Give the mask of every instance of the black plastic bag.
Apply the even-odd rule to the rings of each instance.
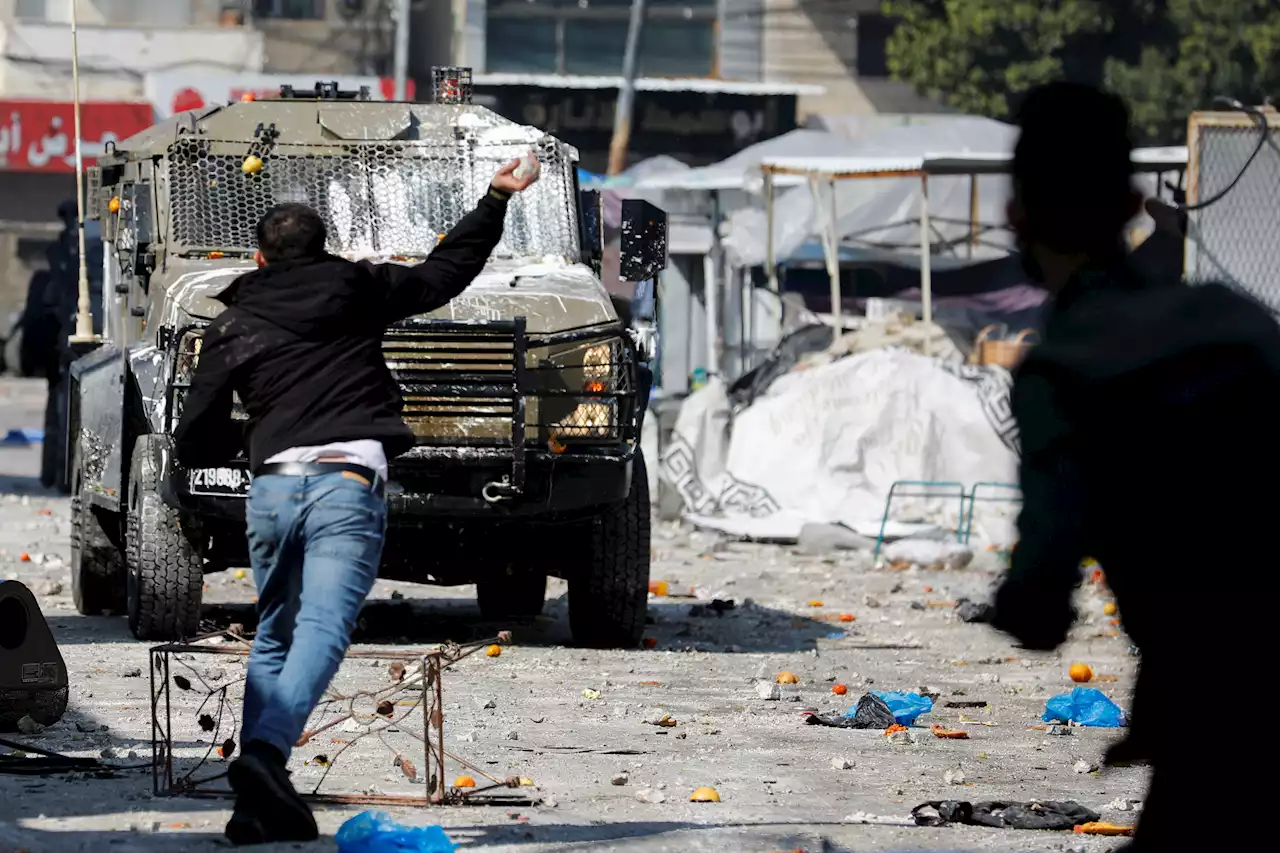
[[[896,720],[892,712],[884,701],[870,692],[860,698],[853,716],[844,715],[831,717],[814,714],[807,715],[806,720],[807,724],[850,729],[872,729],[883,730],[895,724]]]

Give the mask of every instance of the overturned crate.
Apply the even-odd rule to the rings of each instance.
[[[465,645],[450,644],[426,650],[350,650],[309,722],[291,757],[294,785],[303,797],[314,802],[384,806],[410,806],[479,804],[532,805],[527,779],[494,777],[469,760],[445,751],[443,675],[452,665],[492,644],[510,642],[506,632],[491,640]],[[150,649],[153,792],[159,796],[231,797],[226,768],[240,749],[240,719],[250,642],[239,634],[221,633]],[[456,788],[447,782],[450,762],[479,778],[478,787]],[[377,784],[368,785],[369,767],[386,767]]]

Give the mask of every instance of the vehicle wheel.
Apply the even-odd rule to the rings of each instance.
[[[198,632],[203,584],[203,560],[181,525],[179,513],[162,501],[158,492],[158,472],[152,450],[153,436],[139,437],[133,453],[129,491],[126,544],[128,620],[130,629],[136,638],[148,640],[175,640],[193,636]]]
[[[541,614],[545,603],[547,575],[532,571],[509,570],[498,576],[479,581],[477,585],[478,604],[483,618],[487,620],[518,619],[529,619]]]
[[[647,472],[642,453],[638,451],[634,459],[630,492],[622,503],[608,506],[594,519],[587,537],[588,561],[569,576],[569,611],[572,636],[577,645],[596,648],[628,648],[640,645],[646,623],[648,587],[650,568],[650,508]]]
[[[125,608],[125,573],[123,556],[102,522],[102,516],[91,506],[85,493],[81,454],[77,446],[71,475],[72,485],[71,512],[71,582],[73,599],[78,612],[84,615],[100,615],[105,611],[122,612]]]

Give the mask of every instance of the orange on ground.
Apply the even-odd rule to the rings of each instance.
[[[847,686],[843,684],[836,684],[831,688],[831,692],[836,695],[847,695]]]
[[[19,558],[21,562],[31,562],[31,558],[29,554],[25,552],[21,554]]]
[[[1093,679],[1093,672],[1090,666],[1080,663],[1076,663],[1071,666],[1069,670],[1069,676],[1072,681],[1079,683],[1087,683]]]
[[[651,581],[649,584],[649,592],[656,596],[663,597],[667,595],[669,590],[669,587],[666,581]]]
[[[455,780],[454,787],[459,788],[472,788],[476,787],[476,783],[473,777],[467,776],[460,776]]]
[[[713,787],[700,787],[693,792],[690,798],[690,802],[707,803],[718,803],[721,801],[718,792]]]
[[[809,600],[808,605],[811,607],[815,607],[815,608],[824,606],[824,602],[819,599]]]
[[[839,616],[839,622],[853,622],[856,618],[854,614],[848,613],[841,613]]]
[[[502,647],[496,644],[494,644],[487,647],[486,652],[486,656],[493,658],[499,657],[502,653]]]
[[[926,593],[932,593],[933,591],[933,587],[928,585],[923,587],[923,591]]]
[[[943,739],[969,739],[968,733],[961,730],[949,730],[940,725],[934,724],[931,728],[931,732],[936,738]]]
[[[1133,834],[1133,827],[1118,825],[1103,821],[1087,823],[1074,827],[1073,833],[1106,836],[1129,836]]]
[[[1104,604],[1103,611],[1106,616],[1114,616],[1118,613],[1118,608],[1115,602],[1109,601]]]
[[[898,732],[908,731],[908,728],[899,724],[893,724],[884,730],[884,735],[888,736]]]
[[[649,637],[643,639],[643,645],[645,649],[652,649],[656,648],[658,644],[658,640],[655,638]]]
[[[777,674],[775,678],[776,683],[783,684],[797,684],[801,681],[795,673],[784,671]]]

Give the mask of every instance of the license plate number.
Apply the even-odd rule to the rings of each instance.
[[[237,468],[205,468],[188,470],[188,492],[194,495],[211,495],[215,496],[236,495],[248,495],[251,478],[247,471]]]

